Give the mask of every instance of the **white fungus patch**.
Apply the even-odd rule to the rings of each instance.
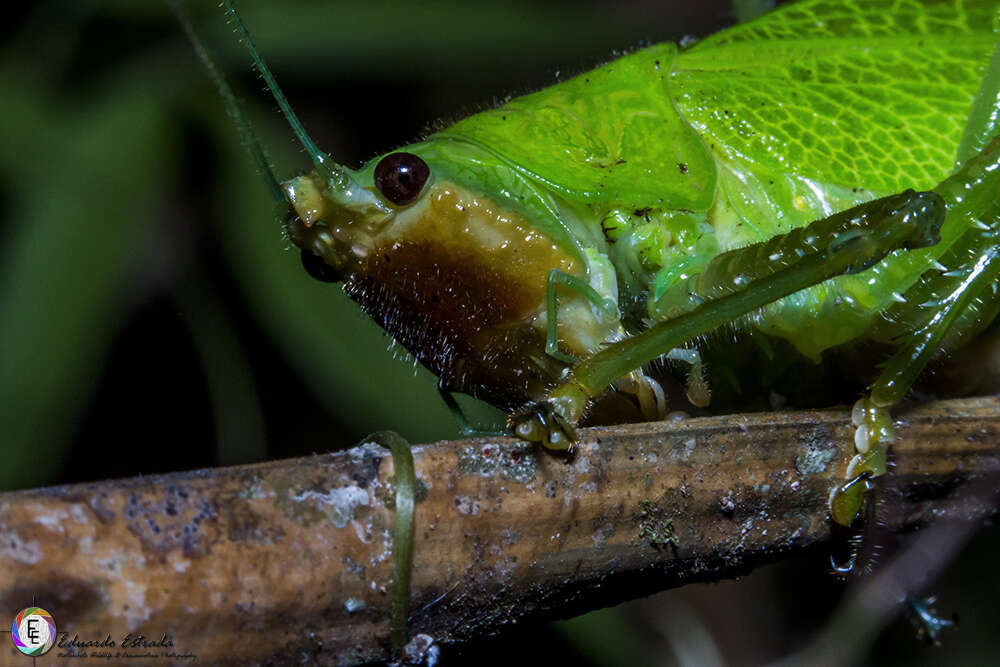
[[[106,558],[95,558],[93,561],[97,566],[110,572],[121,573],[126,569],[131,567],[141,571],[146,571],[146,560],[144,556],[138,553],[128,551],[118,548],[113,548],[108,551]]]
[[[383,458],[391,455],[390,451],[386,448],[373,441],[369,441],[349,450],[348,453],[351,458],[357,461],[362,461],[371,456]]]
[[[363,544],[369,544],[371,540],[370,531],[370,524],[367,525],[358,521],[352,521],[351,524],[359,541]]]
[[[0,558],[9,558],[17,562],[31,565],[35,564],[41,560],[43,556],[41,545],[37,540],[23,540],[16,531],[8,531],[0,532]]]
[[[75,503],[70,506],[70,514],[75,522],[83,524],[88,522],[88,517],[83,505],[79,503]]]
[[[63,521],[69,518],[69,513],[61,509],[56,509],[48,511],[44,511],[44,506],[38,505],[30,505],[27,509],[40,512],[35,516],[34,521],[51,531],[60,533],[64,533]]]
[[[570,467],[575,474],[588,474],[591,470],[591,458],[601,455],[599,446],[596,442],[590,441],[588,442],[582,442],[579,446],[577,454],[573,463]]]
[[[494,575],[501,583],[506,584],[513,580],[514,575],[516,571],[517,564],[515,558],[505,557],[507,558],[498,559],[494,568]]]
[[[174,571],[179,573],[183,573],[187,570],[191,563],[191,561],[183,558],[174,552],[171,552],[168,558]]]
[[[596,493],[597,489],[596,484],[584,482],[577,486],[577,476],[585,476],[592,472],[593,467],[590,459],[600,457],[600,447],[595,441],[582,442],[573,461],[567,468],[562,486],[567,490],[563,497],[563,503],[566,508],[570,508],[580,495],[590,493]]]
[[[592,534],[592,539],[594,547],[597,548],[603,547],[607,540],[615,534],[615,527],[610,523],[605,523]]]
[[[388,529],[379,532],[380,542],[380,549],[372,548],[369,562],[372,567],[377,567],[388,560],[392,554],[392,538]]]
[[[291,496],[292,501],[299,502],[311,500],[325,506],[323,510],[336,528],[344,528],[354,517],[354,510],[359,506],[368,506],[370,502],[369,492],[356,485],[352,485],[329,490],[326,494],[311,490],[307,490]]]
[[[123,610],[128,631],[133,632],[140,628],[152,616],[152,611],[146,604],[145,594],[146,590],[146,586],[135,582],[131,580],[126,580],[126,597],[128,601],[128,608]]]
[[[478,514],[480,507],[479,501],[474,500],[468,496],[455,496],[454,503],[457,510],[460,514],[467,515],[474,515]]]
[[[689,458],[692,456],[697,445],[697,442],[695,438],[690,438],[684,442],[684,457]]]
[[[345,600],[344,605],[345,609],[349,614],[353,614],[365,610],[367,606],[365,601],[352,597],[350,597]]]

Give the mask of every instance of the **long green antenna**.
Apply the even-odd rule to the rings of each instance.
[[[349,188],[351,181],[350,176],[341,168],[333,163],[326,154],[320,151],[307,133],[285,97],[270,70],[260,55],[247,29],[243,23],[231,0],[223,0],[224,7],[232,20],[236,30],[250,54],[255,66],[260,73],[293,131],[310,157],[317,171],[325,176],[335,191],[343,191]]]
[[[273,197],[279,203],[287,205],[288,201],[283,192],[273,172],[271,165],[258,140],[248,119],[243,112],[235,95],[219,69],[202,43],[178,0],[168,0],[168,3],[194,47],[195,51],[206,68],[224,101],[225,106],[251,156],[265,179]]]

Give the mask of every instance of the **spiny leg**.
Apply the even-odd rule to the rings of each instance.
[[[548,273],[546,287],[546,353],[556,359],[571,364],[577,363],[579,359],[558,349],[558,317],[557,286],[561,285],[576,292],[587,300],[592,306],[601,323],[610,326],[617,325],[620,329],[620,313],[615,302],[602,296],[586,281],[557,269],[553,269]],[[662,418],[665,413],[665,398],[659,384],[647,376],[638,368],[615,383],[615,388],[634,397],[644,417],[650,420]]]
[[[684,362],[690,366],[687,377],[686,386],[686,395],[689,401],[696,407],[707,407],[710,403],[710,397],[711,393],[705,373],[704,363],[698,350],[690,348],[675,348],[668,353],[665,358]]]
[[[650,421],[662,419],[666,416],[666,397],[659,383],[650,377],[641,369],[637,369],[613,383],[614,390],[633,396],[639,405],[643,417]],[[681,362],[689,366],[687,374],[685,394],[689,402],[696,407],[703,408],[709,406],[711,393],[701,355],[697,349],[689,348],[675,348],[663,356],[667,359]]]
[[[614,390],[632,396],[637,403],[644,419],[651,421],[662,419],[666,414],[666,398],[663,390],[659,383],[650,377],[641,369],[636,369],[613,383]]]
[[[955,159],[962,165],[934,190],[944,199],[948,210],[946,225],[966,230],[961,238],[939,261],[944,270],[939,276],[926,276],[906,294],[906,301],[895,310],[911,311],[933,300],[934,310],[915,326],[912,335],[884,366],[869,395],[856,403],[851,416],[857,428],[855,439],[857,453],[847,467],[847,482],[831,494],[831,515],[836,522],[846,526],[851,524],[862,509],[870,478],[885,473],[887,450],[894,439],[890,408],[901,401],[927,363],[940,348],[958,319],[988,290],[994,290],[997,271],[996,247],[1000,233],[997,210],[1000,205],[1000,76],[1000,44],[998,40],[971,110]],[[866,480],[859,484],[853,482],[866,473]]]
[[[990,208],[983,222],[987,223],[988,230],[970,229],[963,238],[959,247],[951,250],[950,255],[966,255],[970,258],[961,265],[920,284],[918,294],[907,294],[908,300],[930,295],[936,296],[934,311],[884,365],[868,396],[859,400],[854,406],[852,417],[857,429],[855,439],[857,453],[848,465],[845,484],[835,490],[831,498],[831,517],[844,526],[852,523],[862,508],[870,479],[885,473],[887,452],[894,439],[890,408],[900,402],[931,358],[942,349],[943,343],[963,313],[985,295],[994,293],[1000,272],[1000,197]],[[854,483],[863,476],[862,483]]]
[[[553,390],[547,399],[511,416],[508,424],[518,436],[555,449],[567,450],[575,439],[574,427],[591,400],[619,378],[688,341],[767,304],[838,275],[858,272],[870,267],[895,250],[930,246],[936,243],[945,208],[938,194],[908,192],[877,200],[834,215],[765,242],[724,253],[713,259],[702,274],[692,279],[691,290],[702,302],[696,308],[675,318],[654,325],[642,333],[608,347],[573,367],[568,380]]]

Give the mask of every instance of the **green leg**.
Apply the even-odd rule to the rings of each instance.
[[[711,392],[705,372],[705,368],[699,350],[688,348],[676,348],[666,353],[666,358],[683,362],[690,365],[686,383],[686,396],[692,405],[702,408],[707,407],[710,403]]]
[[[945,208],[937,194],[908,192],[867,203],[762,243],[724,253],[713,260],[692,287],[703,303],[677,318],[656,324],[640,334],[606,348],[575,366],[566,382],[554,389],[545,400],[511,416],[508,424],[517,436],[552,449],[568,450],[575,439],[574,427],[591,401],[617,379],[692,339],[776,300],[838,275],[863,271],[897,249],[926,247],[936,243]],[[731,280],[736,270],[746,281]]]
[[[457,402],[452,392],[443,386],[443,382],[439,381],[437,387],[439,394],[453,416],[455,420],[460,433],[464,437],[486,437],[503,436],[507,434],[503,431],[495,429],[483,429],[472,425],[469,421],[460,405]]]
[[[842,525],[850,525],[862,509],[870,478],[883,474],[886,469],[887,448],[894,440],[890,408],[900,402],[931,358],[943,348],[943,343],[958,319],[974,302],[995,290],[1000,271],[1000,196],[985,219],[980,221],[990,228],[986,231],[970,229],[959,247],[948,254],[970,257],[963,265],[953,268],[947,263],[949,271],[918,286],[921,296],[933,294],[936,307],[921,328],[916,329],[883,367],[868,396],[859,400],[854,406],[852,417],[857,428],[855,438],[856,454],[848,465],[846,476],[849,480],[831,495],[831,517]],[[867,475],[863,483],[853,483],[860,475]]]
[[[546,319],[547,323],[546,352],[549,356],[570,364],[578,363],[577,358],[560,350],[558,346],[558,318],[557,287],[561,285],[574,291],[583,297],[594,307],[600,320],[609,325],[614,325],[620,322],[620,313],[615,303],[603,297],[585,281],[577,277],[557,269],[552,269],[547,276],[546,291]],[[651,420],[661,418],[664,413],[665,400],[660,385],[637,369],[620,379],[615,385],[616,389],[633,397],[638,404],[644,417]]]
[[[644,419],[650,421],[662,419],[666,413],[666,399],[660,384],[645,374],[642,369],[636,369],[624,377],[614,382],[613,386],[616,391],[631,396],[636,402]]]
[[[546,353],[559,360],[571,364],[577,363],[578,359],[572,355],[559,350],[558,343],[558,320],[557,285],[562,285],[577,292],[593,305],[600,315],[601,320],[609,322],[617,322],[621,319],[617,306],[614,302],[604,298],[592,287],[582,279],[557,269],[552,269],[547,276],[546,287],[546,314],[547,322]]]

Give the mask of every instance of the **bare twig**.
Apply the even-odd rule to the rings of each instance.
[[[852,444],[852,429],[846,411],[816,411],[722,417],[584,430],[578,454],[568,460],[540,454],[511,439],[474,439],[413,447],[417,484],[410,629],[446,643],[499,632],[505,625],[543,616],[565,616],[688,582],[729,577],[828,538],[827,500],[831,487],[842,479]],[[33,601],[52,612],[63,630],[83,641],[138,632],[155,639],[168,634],[177,653],[192,653],[203,663],[296,662],[349,663],[388,658],[392,585],[393,463],[386,449],[369,443],[346,452],[264,464],[0,494],[0,594],[10,614]],[[900,414],[895,459],[895,528],[912,528],[932,518],[977,519],[993,512],[992,498],[955,500],[950,492],[972,477],[994,485],[1000,473],[1000,401],[986,398],[929,404]]]

